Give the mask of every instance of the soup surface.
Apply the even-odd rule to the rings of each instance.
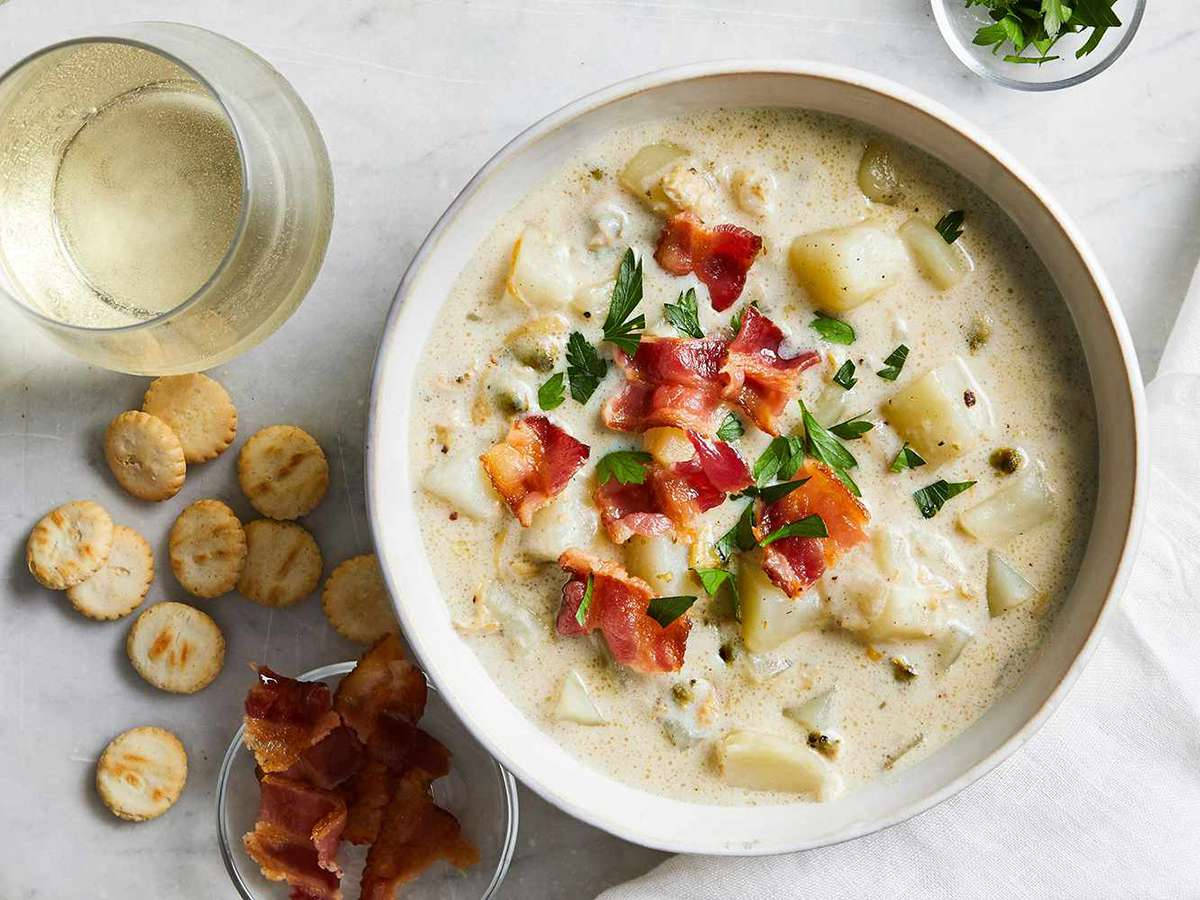
[[[716,110],[628,126],[589,148],[543,182],[498,223],[452,289],[420,367],[411,437],[425,548],[457,628],[512,703],[590,765],[647,790],[705,803],[817,801],[928,754],[966,728],[1020,678],[1075,574],[1091,520],[1096,476],[1095,416],[1082,353],[1066,310],[1032,248],[982,193],[932,159],[840,118],[783,110]]]

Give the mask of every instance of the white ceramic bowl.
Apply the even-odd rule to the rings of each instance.
[[[376,360],[367,443],[367,497],[378,552],[409,642],[445,699],[487,748],[523,782],[564,811],[631,841],[672,851],[735,854],[766,854],[809,848],[854,838],[906,819],[951,796],[987,772],[1025,743],[1063,698],[1093,650],[1131,565],[1146,484],[1142,387],[1130,338],[1106,280],[1080,235],[1058,207],[1021,167],[970,124],[944,108],[894,83],[852,69],[796,62],[721,62],[658,72],[615,85],[573,103],[528,128],[487,163],[450,206],[418,251],[398,290]],[[832,803],[738,807],[703,805],[653,795],[621,783],[576,759],[511,704],[453,628],[422,546],[413,500],[418,489],[410,475],[409,426],[418,356],[453,282],[497,220],[580,146],[591,142],[616,125],[713,106],[802,107],[846,116],[877,127],[937,157],[981,187],[1002,207],[1037,249],[1069,306],[1087,356],[1099,422],[1099,487],[1096,516],[1081,572],[1041,651],[1018,686],[961,735],[925,760],[849,792]]]

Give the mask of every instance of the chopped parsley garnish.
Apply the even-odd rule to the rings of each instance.
[[[755,463],[752,473],[756,485],[761,487],[770,483],[780,477],[789,478],[798,470],[803,462],[805,451],[803,438],[791,436],[778,436],[771,441]]]
[[[802,478],[765,487],[752,489],[766,504],[772,504],[782,499],[809,481],[809,477]]]
[[[756,545],[756,540],[753,533],[754,517],[754,503],[749,503],[744,509],[735,526],[723,535],[714,545],[714,551],[723,562],[728,562],[735,550],[745,552],[753,549]]]
[[[642,262],[636,259],[631,248],[627,248],[621,262],[612,293],[608,312],[603,327],[603,339],[616,345],[629,355],[636,353],[645,325],[645,316],[640,314],[630,319],[633,312],[642,299],[643,293]]]
[[[720,568],[694,569],[693,570],[708,595],[715,598],[723,586],[728,585],[733,604],[734,618],[740,621],[741,617],[740,598],[737,587],[736,579],[730,570]]]
[[[889,466],[890,471],[896,473],[903,471],[905,469],[914,469],[925,465],[926,461],[911,447],[906,442],[897,454],[895,458]]]
[[[740,332],[742,321],[744,317],[746,309],[751,306],[758,309],[758,301],[753,301],[743,307],[732,316],[729,324],[735,336]]]
[[[566,351],[567,371],[571,395],[578,403],[586,403],[607,373],[607,362],[600,358],[595,348],[585,339],[581,333],[576,331],[571,334],[568,340]]]
[[[575,619],[580,627],[586,627],[586,622],[593,595],[594,585],[594,575],[589,574],[584,593],[576,612]]]
[[[964,210],[952,210],[945,214],[936,224],[935,228],[945,241],[950,244],[954,243],[963,232],[962,226],[965,216]]]
[[[972,487],[976,482],[972,481],[953,483],[941,479],[923,488],[914,492],[913,497],[923,517],[928,519],[936,515],[948,500]]]
[[[683,335],[699,339],[704,337],[704,333],[699,323],[697,298],[695,288],[688,288],[687,292],[681,292],[675,304],[667,303],[663,305],[667,320]]]
[[[855,375],[856,366],[851,360],[846,360],[839,368],[833,377],[834,382],[846,390],[852,389],[857,383],[857,379]]]
[[[621,484],[644,484],[647,464],[652,460],[651,454],[643,451],[615,451],[606,455],[599,460],[596,467],[596,476],[598,484],[602,485],[614,478]]]
[[[816,318],[810,322],[810,326],[820,334],[822,338],[831,343],[847,345],[852,344],[856,337],[853,327],[844,321],[828,316],[818,311]]]
[[[562,371],[551,376],[538,390],[538,398],[540,409],[547,411],[557,408],[565,400],[565,375]]]
[[[981,46],[991,46],[994,55],[1010,44],[1015,53],[1007,53],[1003,58],[1007,63],[1039,65],[1061,58],[1049,52],[1064,35],[1092,29],[1086,41],[1074,54],[1077,59],[1094,51],[1108,29],[1123,24],[1112,8],[1116,0],[1073,0],[1069,4],[1061,0],[965,0],[966,6],[981,5],[988,7],[993,23],[978,28],[972,43]],[[1022,55],[1030,45],[1037,52],[1033,55]]]
[[[859,439],[874,427],[874,423],[865,420],[866,413],[862,413],[831,427],[829,431],[836,436],[845,440]]]
[[[676,620],[686,613],[689,608],[696,602],[696,596],[673,596],[669,597],[657,597],[651,600],[647,611],[648,615],[665,628],[669,626]]]
[[[895,381],[898,377],[906,361],[909,354],[909,348],[905,345],[901,343],[884,361],[884,368],[880,370],[876,373],[879,377],[889,381]]]
[[[861,491],[849,474],[849,470],[857,466],[857,462],[853,455],[826,429],[818,423],[801,400],[802,419],[806,434],[807,454],[828,466],[856,497],[861,497]]]
[[[738,439],[744,435],[745,431],[743,424],[733,413],[729,413],[716,431],[716,436],[720,441],[729,442]]]
[[[759,546],[765,547],[776,541],[784,538],[795,537],[824,538],[829,536],[824,522],[819,515],[812,514],[787,524],[766,536],[759,542]]]

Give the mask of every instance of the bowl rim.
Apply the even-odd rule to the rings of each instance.
[[[222,758],[216,783],[215,806],[218,845],[226,872],[241,900],[260,900],[243,881],[234,856],[234,845],[240,846],[240,842],[231,841],[223,814],[227,794],[228,780],[239,751],[243,749],[243,736],[245,728],[244,722],[237,729]],[[487,900],[495,897],[506,877],[514,855],[519,828],[519,801],[514,776],[481,744],[495,766],[501,786],[507,820],[504,839],[493,876],[481,898]],[[357,666],[359,660],[348,660],[315,668],[296,677],[300,681],[321,681],[332,677],[346,675]],[[430,692],[446,701],[426,675],[427,686]],[[467,729],[472,738],[478,741],[474,731]],[[447,702],[447,707],[461,720]]]
[[[548,134],[599,108],[675,83],[729,76],[789,75],[830,80],[870,91],[943,123],[974,145],[1027,191],[1075,249],[1094,286],[1105,323],[1121,353],[1120,374],[1133,424],[1131,451],[1133,460],[1122,549],[1093,622],[1062,678],[1012,735],[952,780],[891,813],[851,823],[837,832],[803,840],[792,838],[734,846],[710,835],[648,834],[627,819],[600,818],[577,800],[542,783],[533,764],[502,746],[475,726],[464,702],[461,709],[449,693],[444,695],[463,723],[487,749],[531,790],[566,813],[633,843],[669,852],[726,855],[772,855],[837,844],[876,832],[909,819],[945,801],[990,772],[1029,741],[1066,697],[1094,652],[1107,625],[1112,620],[1132,568],[1144,515],[1148,478],[1144,392],[1131,337],[1111,287],[1083,235],[1038,180],[981,129],[944,105],[892,80],[851,67],[804,60],[746,58],[701,62],[656,70],[615,83],[585,95],[544,116],[516,135],[487,160],[443,212],[413,255],[394,296],[374,359],[364,455],[367,512],[376,546],[380,548],[381,477],[389,468],[380,445],[381,389],[390,354],[398,349],[389,339],[404,318],[405,298],[441,239],[476,192],[505,162]],[[436,673],[437,649],[423,640],[420,625],[395,598],[402,597],[403,579],[390,573],[385,554],[380,554],[381,566],[405,634],[419,661]]]

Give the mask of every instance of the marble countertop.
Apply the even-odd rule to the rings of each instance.
[[[1019,94],[986,84],[962,68],[944,45],[924,0],[293,0],[105,0],[0,0],[0,69],[42,45],[134,19],[175,19],[211,28],[250,45],[281,70],[311,107],[328,143],[336,181],[337,213],[326,263],[307,301],[290,321],[257,350],[215,372],[240,407],[242,437],[265,424],[294,421],[316,434],[331,459],[334,484],[311,523],[329,562],[371,549],[363,498],[362,446],[372,354],[396,284],[426,230],[482,161],[531,121],[585,92],[649,69],[705,59],[751,56],[808,58],[860,66],[921,90],[980,124],[1033,170],[1075,218],[1107,269],[1131,326],[1144,373],[1151,374],[1200,251],[1200,10],[1152,2],[1137,40],[1113,69],[1081,87],[1048,96]],[[303,671],[356,653],[326,626],[317,602],[274,613],[231,595],[206,604],[228,635],[227,668],[211,688],[188,698],[158,693],[133,674],[123,651],[127,623],[94,624],[77,616],[62,597],[38,589],[24,569],[23,546],[29,527],[44,511],[72,497],[93,496],[156,543],[160,573],[149,599],[187,599],[166,572],[165,533],[183,503],[204,496],[221,496],[249,515],[234,483],[232,454],[190,472],[180,498],[158,508],[135,502],[116,489],[103,461],[100,436],[112,414],[138,404],[146,380],[94,370],[65,356],[11,311],[0,306],[0,544],[6,562],[0,608],[0,805],[1,897],[222,897],[232,894],[216,848],[213,797],[216,768],[237,721],[248,659],[264,660],[283,671]],[[504,897],[583,897],[652,866],[661,855],[624,843],[563,815],[523,789],[520,840]],[[105,811],[92,790],[94,760],[113,734],[144,721],[175,729],[189,749],[192,770],[184,797],[166,817],[140,826],[121,824]]]

